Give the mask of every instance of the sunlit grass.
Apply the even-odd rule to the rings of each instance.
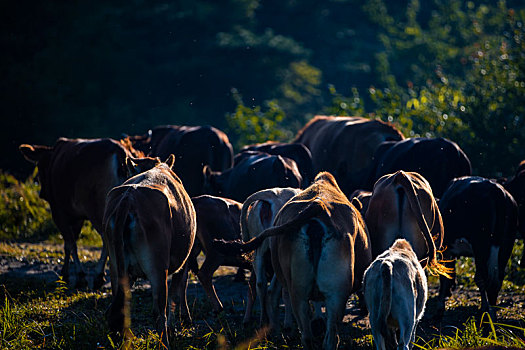
[[[418,338],[415,344],[415,348],[424,349],[434,349],[438,348],[455,349],[459,349],[486,346],[497,346],[521,348],[525,348],[525,328],[501,323],[494,323],[489,316],[486,312],[479,322],[471,316],[461,327],[447,327],[453,330],[452,335],[440,334],[436,334],[435,337],[428,341]]]

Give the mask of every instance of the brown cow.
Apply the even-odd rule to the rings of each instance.
[[[243,203],[240,218],[240,222],[242,239],[246,242],[254,238],[267,228],[271,227],[278,212],[286,202],[301,191],[300,189],[290,188],[273,188],[256,192],[247,198]],[[269,241],[265,240],[255,251],[253,261],[253,268],[250,288],[255,283],[255,292],[252,287],[249,289],[247,306],[243,322],[245,325],[250,321],[252,310],[256,295],[259,296],[261,316],[260,317],[260,326],[263,326],[267,321],[266,303],[268,276],[273,274],[273,269],[268,269],[270,258],[270,252]],[[285,319],[285,327],[291,326],[291,314],[287,311]]]
[[[110,331],[126,333],[129,326],[129,288],[138,276],[150,280],[153,299],[153,308],[156,327],[164,345],[168,346],[166,309],[169,297],[173,297],[179,281],[172,280],[169,292],[167,282],[168,275],[179,271],[185,264],[193,245],[196,232],[196,215],[193,205],[180,180],[171,169],[175,158],[171,156],[166,163],[160,163],[152,169],[134,176],[108,193],[104,215],[104,237],[109,251],[112,292],[113,298],[107,314]]]
[[[223,306],[217,295],[212,282],[213,275],[219,266],[236,266],[240,268],[251,268],[251,263],[247,259],[240,255],[224,255],[214,249],[211,242],[215,239],[234,240],[241,238],[239,220],[242,204],[230,199],[205,195],[192,198],[197,217],[197,227],[196,240],[189,258],[188,263],[189,267],[197,276],[215,310],[217,313],[223,310]],[[197,262],[197,257],[201,251],[205,253],[205,259],[199,269]],[[187,283],[183,281],[184,287]],[[181,301],[184,296],[185,294],[181,296]]]
[[[364,189],[373,169],[373,156],[378,146],[384,141],[398,141],[404,138],[400,132],[391,125],[378,120],[356,117],[316,116],[305,125],[298,133],[294,142],[304,144],[311,151],[314,173],[321,171],[329,171],[334,175],[344,193],[348,196],[356,189]]]
[[[436,201],[429,184],[419,173],[398,171],[396,173],[385,175],[376,182],[365,215],[365,220],[370,234],[373,256],[376,257],[391,246],[397,238],[404,238],[410,242],[423,267],[429,264],[430,272],[446,273],[446,269],[436,260],[436,246],[440,248],[443,241],[443,221]]]
[[[334,177],[329,172],[322,172],[317,175],[312,185],[291,199],[282,207],[274,221],[275,226],[267,229],[254,239],[244,244],[216,244],[248,251],[255,249],[266,237],[275,236],[271,240],[272,263],[277,279],[289,291],[293,311],[301,332],[301,338],[304,348],[314,349],[309,300],[319,301],[324,300],[326,306],[327,324],[323,345],[324,349],[335,349],[338,343],[337,328],[343,317],[348,296],[359,289],[364,271],[373,259],[367,231],[361,215],[339,188]],[[271,326],[278,324],[278,320],[274,319],[276,304],[280,295],[278,287],[270,291]]]
[[[207,164],[213,171],[223,171],[233,166],[233,149],[226,134],[220,130],[210,126],[188,126],[166,125],[156,127],[148,132],[148,134],[140,136],[132,136],[128,138],[136,149],[143,151],[145,155],[155,156],[165,160],[171,153],[175,155],[176,161],[173,169],[183,182],[186,190],[191,197],[204,194],[203,186],[204,180],[202,168]]]
[[[133,150],[114,140],[108,139],[75,139],[59,138],[53,147],[23,144],[19,148],[25,158],[37,165],[39,181],[41,186],[40,197],[49,202],[53,219],[64,239],[65,256],[62,274],[64,280],[69,282],[69,271],[70,257],[73,257],[76,273],[76,286],[80,287],[87,284],[84,271],[79,259],[76,245],[84,220],[90,220],[96,230],[102,235],[103,229],[102,222],[106,195],[111,188],[122,183],[127,177],[126,158],[132,155]],[[97,264],[93,288],[100,288],[104,282],[104,270],[108,252],[103,244],[100,260]]]

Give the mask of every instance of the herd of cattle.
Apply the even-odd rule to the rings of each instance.
[[[290,327],[295,316],[304,348],[314,348],[312,322],[321,317],[326,325],[323,348],[334,349],[338,343],[337,326],[341,323],[349,294],[357,292],[369,312],[373,337],[378,349],[395,347],[410,348],[417,322],[423,314],[428,292],[424,267],[431,273],[440,275],[440,315],[455,283],[455,258],[462,255],[474,257],[476,268],[475,281],[481,293],[482,309],[492,314],[518,231],[525,237],[525,160],[511,178],[498,181],[471,175],[471,162],[456,143],[442,138],[406,138],[389,123],[357,117],[335,117],[317,116],[304,126],[292,143],[267,143],[244,147],[235,157],[227,135],[214,127],[160,126],[141,136],[131,136],[121,139],[59,139],[52,147],[24,144],[19,147],[25,158],[37,165],[42,198],[49,202],[53,219],[64,237],[65,258],[61,276],[69,282],[71,256],[74,264],[76,287],[86,286],[88,282],[78,256],[76,243],[84,220],[88,219],[103,238],[102,252],[91,287],[100,288],[104,283],[105,264],[108,256],[113,300],[107,314],[110,330],[122,334],[129,325],[130,287],[139,276],[151,282],[155,324],[164,344],[168,345],[167,328],[170,303],[178,299],[179,312],[191,320],[186,300],[187,275],[190,270],[197,276],[215,310],[219,313],[223,307],[212,283],[213,272],[221,265],[239,266],[239,270],[252,269],[244,323],[250,322],[255,298],[259,296],[261,325],[267,324],[278,333],[280,329],[278,307],[282,295],[285,306],[285,327]],[[205,259],[199,268],[197,257],[203,251]]]

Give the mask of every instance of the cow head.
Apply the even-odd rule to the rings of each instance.
[[[133,149],[143,153],[144,154],[150,154],[152,147],[152,130],[148,130],[147,134],[141,135],[132,136],[126,135],[122,135],[123,137],[121,141],[126,140],[128,140],[123,142],[129,142]]]
[[[126,157],[126,164],[127,176],[128,178],[151,169],[162,162],[160,160],[158,157],[143,157],[139,158],[131,157]]]
[[[207,194],[219,196],[223,195],[223,187],[222,183],[221,178],[222,173],[213,171],[212,170],[209,165],[205,165],[203,169],[204,182],[203,187],[203,191]]]
[[[49,197],[47,193],[47,184],[49,176],[49,169],[53,152],[53,148],[51,147],[40,145],[35,145],[23,144],[19,146],[19,150],[20,150],[25,159],[36,165],[38,169],[38,179],[40,183],[41,187],[40,193],[40,197],[46,200],[49,200]]]

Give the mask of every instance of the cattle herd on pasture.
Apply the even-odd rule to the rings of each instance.
[[[284,327],[291,328],[295,318],[304,348],[318,348],[311,323],[317,321],[326,324],[322,348],[336,349],[339,341],[338,332],[350,294],[357,293],[362,310],[368,313],[376,348],[411,348],[417,324],[424,312],[428,292],[426,273],[440,275],[438,318],[445,312],[445,301],[455,283],[455,259],[460,256],[473,256],[476,268],[475,281],[481,294],[481,309],[490,313],[493,318],[506,267],[518,232],[525,238],[525,160],[511,178],[496,180],[473,176],[469,159],[456,143],[442,138],[405,138],[392,124],[359,117],[317,116],[304,126],[291,143],[268,143],[246,146],[236,156],[226,134],[210,126],[159,126],[142,135],[125,137],[121,140],[103,139],[58,139],[53,146],[20,144],[22,155],[37,166],[42,198],[49,202],[53,219],[63,236],[65,253],[62,277],[70,282],[70,259],[75,265],[75,287],[101,288],[105,281],[105,264],[109,255],[112,301],[106,315],[111,334],[124,336],[129,326],[131,287],[137,278],[149,279],[153,298],[154,324],[165,346],[169,347],[167,328],[175,319],[170,311],[176,303],[180,316],[192,322],[185,295],[189,270],[196,275],[216,313],[224,309],[212,281],[213,274],[220,265],[238,266],[240,271],[251,269],[244,324],[251,322],[255,300],[259,297],[260,309],[259,324],[277,333],[281,330],[279,306],[282,296],[285,307]],[[84,220],[89,220],[104,239],[95,279],[88,281],[78,257],[76,244]],[[200,267],[196,257],[202,253],[206,257]]]

